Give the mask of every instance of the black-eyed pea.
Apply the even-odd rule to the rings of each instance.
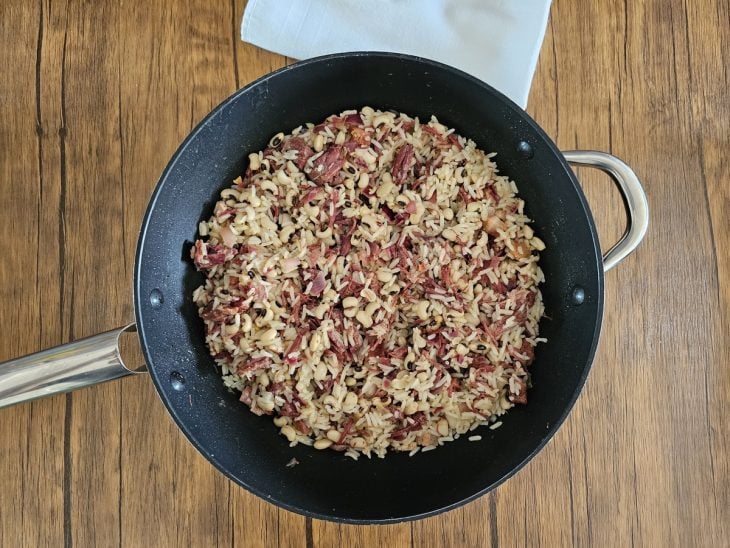
[[[320,208],[315,205],[304,204],[301,208],[310,219],[315,220],[318,218],[320,212]]]
[[[410,215],[409,220],[411,224],[420,224],[426,211],[425,207],[423,205],[420,200],[416,202],[416,211]]]
[[[378,219],[373,215],[364,215],[361,220],[363,224],[367,225],[370,230],[373,231],[377,230],[378,226]]]
[[[322,349],[322,335],[319,331],[315,331],[310,338],[308,347],[309,347],[310,352],[315,353]],[[321,361],[319,365],[325,365]],[[325,375],[326,373],[326,365],[325,367]]]
[[[241,330],[245,332],[250,332],[252,328],[253,324],[251,317],[247,314],[243,314],[241,317]]]
[[[285,204],[288,208],[292,207],[296,199],[298,194],[298,190],[296,189],[290,189],[285,195]]]
[[[488,411],[492,408],[493,404],[492,400],[486,399],[480,399],[482,400],[477,400],[474,404],[474,408],[475,408],[480,411],[485,412],[483,411]]]
[[[391,119],[391,115],[388,114],[390,113],[383,113],[373,117],[371,122],[373,127],[377,127],[376,128],[385,123],[388,123]]]
[[[530,240],[530,245],[535,249],[538,251],[542,251],[546,248],[545,243],[538,237],[537,236],[533,236]]]
[[[343,407],[350,408],[352,408],[356,406],[358,402],[358,399],[357,394],[353,393],[355,392],[348,391],[343,402]]]
[[[272,181],[267,179],[262,181],[260,185],[262,190],[270,191],[274,196],[279,196],[279,187]],[[280,183],[284,183],[278,175],[277,175]],[[282,169],[279,173],[285,173]],[[291,183],[291,179],[287,178]]]
[[[373,321],[371,316],[367,314],[362,309],[355,314],[355,319],[366,328],[370,328],[373,324]]]
[[[364,438],[360,437],[354,437],[350,442],[351,447],[355,449],[364,449],[366,445]]]
[[[475,315],[471,313],[468,313],[464,316],[466,324],[473,326],[479,325],[479,318]]]
[[[414,349],[418,350],[426,346],[426,340],[422,337],[418,328],[414,328],[412,336]]]
[[[288,421],[286,417],[280,416],[276,416],[273,421],[276,426],[280,428],[288,424]]]
[[[313,445],[315,449],[319,450],[323,450],[328,448],[333,445],[333,441],[325,438],[326,439],[319,439],[315,441]]]
[[[416,303],[413,307],[413,312],[417,315],[420,320],[427,320],[429,316],[427,311],[429,304],[429,302],[425,300],[421,300]]]
[[[279,238],[283,243],[287,243],[295,230],[295,226],[290,224],[291,225],[284,226],[279,232]]]
[[[385,284],[389,282],[393,279],[393,275],[388,269],[382,268],[377,271],[377,276],[378,280]]]
[[[256,401],[258,407],[262,410],[266,412],[271,412],[274,408],[274,401],[270,398],[258,397]]]
[[[310,312],[318,319],[322,320],[329,309],[330,308],[328,304],[326,303],[321,303]]]
[[[221,193],[221,198],[225,200],[231,198],[237,201],[240,201],[240,196],[239,192],[235,189],[231,188],[226,188],[228,189],[224,189]]]
[[[259,224],[255,222],[249,222],[244,228],[243,232],[247,236],[256,237],[260,244],[260,239],[257,235],[261,233]],[[251,242],[247,242],[251,245],[258,245]],[[251,240],[252,238],[247,239]]]
[[[287,424],[282,427],[281,428],[281,433],[286,437],[289,442],[292,442],[296,440],[297,435],[295,429],[291,426]]]
[[[257,208],[261,206],[261,201],[257,195],[256,194],[255,187],[252,186],[249,194],[248,201],[251,206],[255,208]]]
[[[324,231],[316,231],[315,234],[318,239],[323,240],[327,240],[331,238],[332,234],[332,229],[331,227],[327,227]]]
[[[326,435],[327,439],[331,440],[334,443],[338,443],[340,440],[341,436],[340,432],[334,429],[331,429],[327,431]]]
[[[357,184],[358,189],[365,189],[369,184],[369,174],[367,173],[362,173],[359,177]]]
[[[359,300],[355,297],[350,296],[343,299],[342,303],[344,311],[344,315],[350,318],[355,317],[358,311],[359,307]]]
[[[458,242],[459,238],[457,232],[451,228],[446,228],[441,232],[442,237],[450,241],[454,242]]]
[[[258,381],[261,386],[265,388],[269,386],[270,382],[270,378],[266,372],[264,372],[258,377]]]
[[[277,331],[274,329],[268,329],[259,334],[258,338],[259,342],[262,346],[268,346],[272,345],[275,341],[277,337]]]
[[[274,318],[274,313],[272,309],[271,308],[267,308],[265,313],[263,317],[262,317],[260,321],[261,325],[270,323]]]
[[[408,416],[412,415],[418,411],[418,403],[414,401],[411,401],[406,404],[403,409],[404,414]]]
[[[238,332],[240,328],[240,319],[239,315],[234,316],[237,320],[236,322],[234,319],[234,324],[230,325],[223,325],[221,330],[223,335],[230,336]]]
[[[378,187],[376,191],[376,196],[382,200],[386,198],[391,194],[395,187],[395,186],[392,182],[388,182],[384,181]]]
[[[269,142],[269,146],[273,148],[277,148],[283,141],[284,137],[284,132],[280,132],[273,136]]]

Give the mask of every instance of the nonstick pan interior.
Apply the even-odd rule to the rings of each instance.
[[[594,225],[575,178],[555,146],[523,111],[489,86],[447,66],[416,58],[389,54],[341,54],[299,63],[265,77],[236,93],[210,114],[183,143],[164,172],[152,198],[140,233],[135,274],[135,306],[140,336],[153,381],[175,421],[201,453],[230,478],[268,501],[309,516],[351,522],[387,522],[421,517],[449,509],[474,498],[512,475],[547,442],[570,410],[584,382],[593,357],[600,328],[603,293],[602,265]],[[497,166],[517,182],[536,232],[547,244],[541,262],[547,281],[542,287],[547,316],[541,323],[541,335],[549,339],[537,349],[528,404],[509,411],[498,430],[480,428],[481,442],[469,442],[465,437],[430,452],[413,456],[390,454],[387,458],[355,461],[333,451],[319,451],[303,446],[290,448],[268,417],[255,417],[223,384],[204,343],[203,329],[190,295],[202,280],[188,256],[200,220],[208,218],[220,191],[244,171],[247,154],[264,148],[271,136],[309,121],[318,122],[331,114],[365,105],[401,111],[427,119],[433,114],[487,151],[497,152]],[[584,293],[582,304],[574,304],[572,296],[577,287]],[[286,467],[294,457],[299,464]]]

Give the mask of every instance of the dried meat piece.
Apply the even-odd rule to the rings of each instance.
[[[344,165],[345,161],[344,156],[345,149],[341,146],[335,145],[330,147],[322,154],[313,161],[311,169],[305,171],[309,176],[312,181],[318,184],[332,183]]]
[[[308,294],[314,296],[320,296],[326,286],[326,282],[325,273],[320,270],[312,281],[307,291]]]
[[[202,271],[208,270],[217,265],[220,265],[234,258],[239,251],[235,248],[230,248],[223,245],[206,243],[201,240],[197,240],[191,250],[191,256],[197,268]]]
[[[236,375],[245,375],[252,372],[259,370],[264,369],[271,365],[272,361],[270,357],[261,357],[248,360],[246,363],[241,365],[236,368]]]
[[[309,147],[301,137],[293,137],[286,140],[283,147],[284,151],[294,150],[297,152],[297,156],[294,162],[299,169],[303,169],[307,161],[314,153],[313,149]]]
[[[403,184],[407,177],[409,169],[415,165],[415,158],[413,146],[410,144],[404,144],[396,153],[393,162],[391,173],[393,180],[396,184]]]

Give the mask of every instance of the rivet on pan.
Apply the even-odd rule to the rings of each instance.
[[[185,383],[185,379],[183,375],[177,371],[173,371],[170,375],[170,382],[173,389],[177,391],[183,391]]]
[[[528,142],[524,141],[519,141],[517,144],[517,150],[523,158],[528,159],[532,158],[534,156],[534,152],[532,146]]]
[[[580,305],[584,302],[585,298],[585,293],[584,289],[580,286],[576,286],[572,292],[571,298],[574,305]]]
[[[150,293],[149,297],[150,305],[154,308],[158,308],[162,305],[164,301],[164,297],[162,293],[159,289],[153,289]]]

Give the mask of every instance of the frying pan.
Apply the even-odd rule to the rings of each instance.
[[[385,53],[351,53],[332,55],[301,62],[269,74],[235,93],[210,113],[184,141],[161,176],[146,211],[139,236],[133,280],[136,327],[151,379],[171,416],[195,447],[227,477],[259,496],[289,510],[317,518],[356,523],[393,522],[424,517],[457,507],[489,491],[518,471],[548,442],[570,411],[587,377],[598,341],[602,317],[604,270],[610,269],[637,247],[648,227],[648,208],[644,192],[634,173],[616,157],[596,152],[561,152],[524,111],[490,86],[453,68],[421,58]],[[393,453],[382,459],[354,461],[334,451],[317,451],[302,445],[291,448],[269,418],[255,416],[224,386],[205,345],[203,328],[191,295],[202,280],[188,256],[200,220],[209,218],[220,191],[245,170],[247,154],[264,148],[270,136],[351,108],[366,106],[402,111],[428,120],[432,114],[486,151],[496,152],[500,171],[516,181],[536,232],[547,246],[540,258],[546,281],[541,287],[547,316],[539,328],[549,342],[537,346],[528,405],[511,409],[498,430],[480,428],[481,442],[469,442],[465,436],[434,451],[411,456]],[[136,328],[129,326],[0,364],[0,407],[135,373],[123,364],[118,349],[119,334]],[[627,205],[628,227],[622,239],[602,258],[592,215],[568,162],[593,166],[606,171],[617,184]]]

